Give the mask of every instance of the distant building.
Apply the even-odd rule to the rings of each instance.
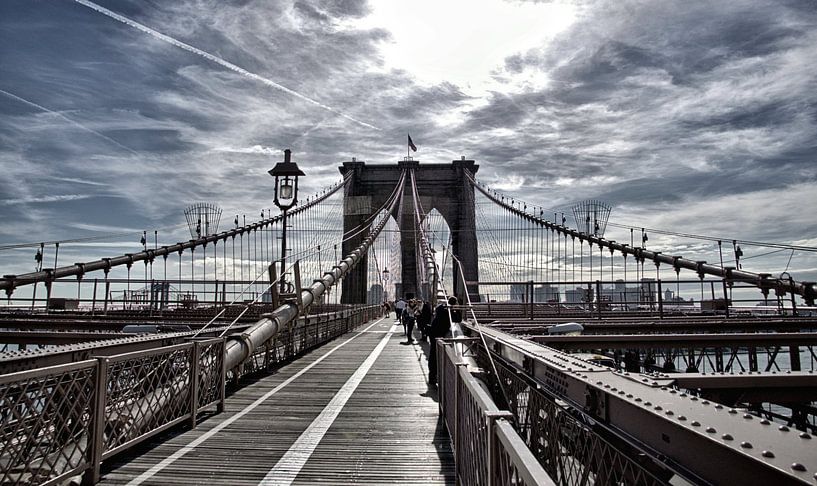
[[[527,287],[529,287],[525,284],[512,284],[510,287],[510,291],[509,300],[512,302],[526,302]]]
[[[382,285],[378,284],[373,284],[370,288],[368,292],[367,299],[367,304],[379,304],[383,302],[384,294],[384,290]]]
[[[556,286],[548,285],[542,285],[534,287],[534,302],[559,302],[560,300],[559,290]]]

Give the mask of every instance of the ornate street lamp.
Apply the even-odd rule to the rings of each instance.
[[[390,279],[390,273],[388,269],[384,269],[382,272],[383,292],[383,300],[384,302],[388,302],[388,293],[387,291],[388,287],[388,283]]]
[[[267,172],[275,178],[274,189],[274,203],[282,212],[282,234],[280,292],[283,293],[286,291],[286,283],[284,278],[284,274],[286,266],[286,240],[287,218],[287,211],[297,204],[298,178],[305,175],[298,167],[296,163],[291,162],[291,150],[287,148],[284,152],[284,161],[276,164],[274,168]]]

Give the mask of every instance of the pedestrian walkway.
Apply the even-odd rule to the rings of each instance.
[[[203,421],[196,429],[168,438],[154,440],[155,448],[139,448],[141,455],[118,459],[104,470],[101,484],[225,484],[234,485],[381,484],[453,484],[454,464],[449,439],[438,418],[436,390],[427,388],[426,344],[406,345],[402,329],[391,317],[367,324],[283,367],[275,373],[239,390],[226,401],[226,412]]]

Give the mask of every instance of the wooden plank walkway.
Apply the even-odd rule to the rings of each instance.
[[[208,484],[250,485],[363,484],[454,484],[454,463],[449,439],[439,420],[436,390],[428,388],[426,357],[428,344],[405,345],[402,328],[395,325],[393,317],[369,323],[283,367],[277,372],[239,390],[227,400],[225,413],[208,418],[195,429],[170,437],[161,437],[124,458],[116,458],[103,469],[102,484]]]

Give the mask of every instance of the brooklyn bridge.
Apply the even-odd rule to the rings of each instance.
[[[652,229],[607,226],[610,208],[597,201],[579,205],[572,215],[513,198],[480,182],[475,160],[429,163],[406,158],[394,163],[343,162],[338,182],[309,197],[298,194],[298,179],[305,177],[288,150],[271,172],[278,215],[268,211],[219,232],[217,212],[189,213],[191,240],[170,243],[146,231],[132,252],[73,263],[65,262],[66,242],[34,244],[37,271],[2,277],[0,380],[0,481],[4,484],[498,484],[814,484],[817,473],[817,393],[814,283],[794,280],[786,273],[753,272],[737,241],[706,240],[709,260],[661,252]],[[419,330],[407,338],[389,303],[414,298],[447,315],[448,331],[439,339],[423,339]],[[428,360],[434,355],[437,376],[429,376]],[[684,227],[664,230],[682,236]]]

